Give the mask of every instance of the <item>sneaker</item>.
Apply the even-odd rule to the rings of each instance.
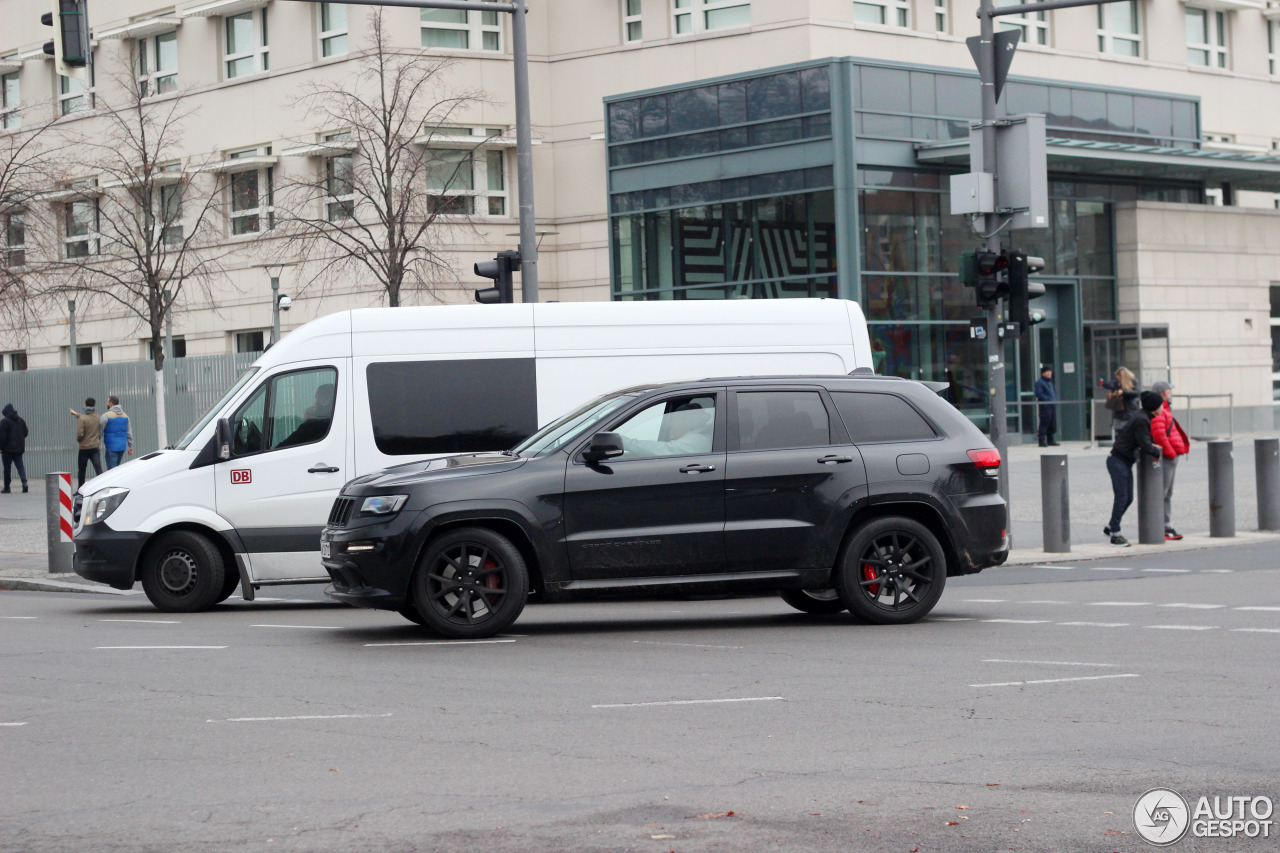
[[[0,490],[0,493],[7,494],[11,492],[11,490],[7,487]]]
[[[29,493],[28,484],[24,482],[22,486],[22,493]]]
[[[1111,536],[1111,528],[1107,524],[1103,529],[1104,536]]]
[[[1059,442],[1056,441],[1051,439],[1048,443],[1048,446],[1055,447],[1060,446]]]
[[[1110,544],[1123,547],[1128,547],[1130,544],[1126,538],[1118,534],[1110,536]]]
[[[1170,540],[1174,541],[1183,539],[1182,535],[1172,528],[1166,528],[1164,536],[1165,540]]]

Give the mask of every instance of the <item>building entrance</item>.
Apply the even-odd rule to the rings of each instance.
[[[1019,432],[1025,441],[1035,441],[1038,425],[1038,408],[1033,391],[1042,367],[1052,367],[1054,384],[1059,397],[1057,439],[1062,440],[1083,440],[1087,438],[1087,405],[1069,402],[1083,400],[1087,386],[1083,355],[1079,281],[1071,279],[1045,280],[1046,294],[1033,302],[1033,309],[1045,311],[1046,320],[1034,326],[1018,342],[1017,369],[1012,375],[1017,377],[1016,395],[1010,388],[1009,399],[1018,401],[1017,413],[1010,411],[1010,432]]]

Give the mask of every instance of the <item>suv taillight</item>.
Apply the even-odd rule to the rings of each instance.
[[[971,450],[967,451],[968,456],[979,469],[994,469],[999,467],[1001,463],[1000,457],[998,451],[993,448],[991,449]]]

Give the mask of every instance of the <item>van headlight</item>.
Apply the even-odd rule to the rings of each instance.
[[[408,495],[386,495],[384,496],[372,496],[364,499],[360,511],[362,515],[373,515],[380,516],[393,514],[399,511],[408,499]]]
[[[119,507],[129,493],[128,489],[120,487],[108,487],[92,495],[85,499],[82,510],[82,523],[86,526],[103,521]]]

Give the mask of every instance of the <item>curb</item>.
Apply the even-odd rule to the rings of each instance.
[[[1135,542],[1128,547],[1119,547],[1103,543],[1091,543],[1075,547],[1070,553],[1047,552],[1039,549],[1014,549],[1003,566],[1027,565],[1126,558],[1137,556],[1148,556],[1157,554],[1215,549],[1237,545],[1249,545],[1280,541],[1280,533],[1268,531],[1239,532],[1231,538],[1214,538],[1204,534],[1189,534],[1181,541],[1167,541],[1161,544],[1142,545]]]
[[[109,586],[86,581],[78,582],[60,579],[67,575],[48,575],[33,577],[8,577],[0,576],[0,590],[19,591],[34,591],[76,593],[92,593],[116,595],[141,595],[141,591],[129,590],[118,590]]]

